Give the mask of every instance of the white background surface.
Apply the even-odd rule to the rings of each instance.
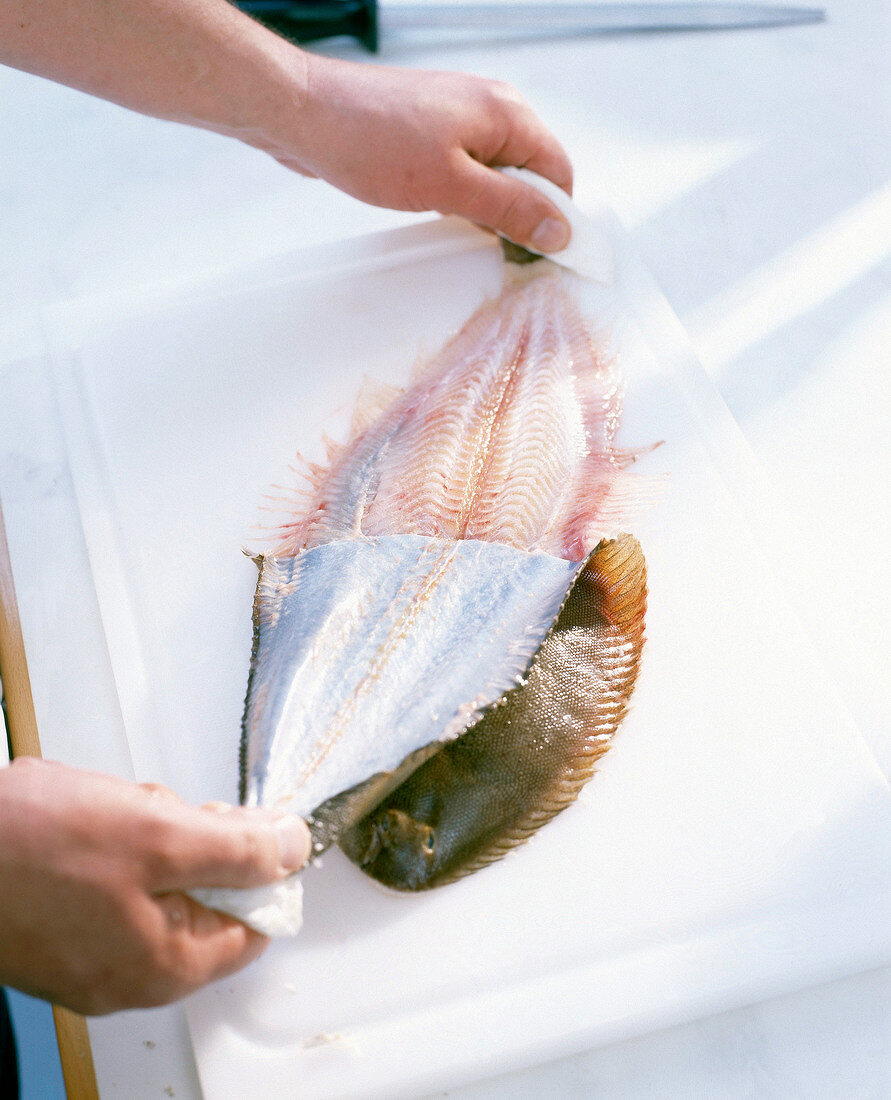
[[[882,774],[809,650],[770,567],[775,538],[754,546],[748,504],[747,454],[735,426],[648,280],[629,256],[626,240],[607,236],[616,286],[579,285],[575,293],[621,364],[626,386],[621,445],[665,441],[634,466],[639,476],[669,474],[663,502],[628,521],[645,547],[649,582],[646,656],[623,732],[598,780],[519,856],[434,896],[385,899],[332,853],[304,877],[307,922],[297,941],[279,944],[249,970],[191,999],[187,1011],[202,1084],[213,1098],[287,1094],[290,1081],[307,1097],[402,1097],[619,1038],[891,960],[891,800]],[[321,427],[341,439],[343,421],[364,376],[402,382],[423,347],[436,346],[500,280],[503,266],[495,242],[467,226],[440,223],[299,251],[259,272],[244,267],[190,298],[143,307],[131,319],[119,296],[50,318],[58,398],[104,632],[91,665],[109,658],[136,777],[165,781],[193,802],[235,797],[237,731],[250,641],[246,623],[256,571],[237,549],[254,521],[261,492],[282,475],[295,447],[316,458]],[[41,725],[46,751],[74,751],[66,710]],[[15,406],[24,428],[3,424],[28,449],[35,415]],[[61,598],[50,555],[40,556],[38,580]],[[320,1033],[342,1036],[336,1044],[319,1044]]]
[[[888,32],[882,3],[849,2],[830,11],[829,25],[789,30],[424,51],[392,50],[382,61],[476,70],[517,83],[574,154],[578,197],[604,195],[629,228],[766,469],[787,518],[788,562],[777,562],[834,671],[843,696],[886,770],[890,764],[887,624],[889,340]],[[191,277],[318,241],[413,221],[409,216],[371,210],[220,138],[141,118],[23,75],[1,71],[0,93],[0,360],[13,382],[40,345],[37,309],[60,297]],[[891,999],[887,975],[872,973],[464,1091],[467,1096],[603,1095],[616,1096],[883,1096],[891,1086],[888,1058]],[[127,1067],[109,1068],[128,1033],[127,1016],[92,1026],[104,1094],[123,1095],[120,1072],[142,1080],[155,1096],[166,1082],[188,1096],[191,1067],[178,1054],[176,1017],[158,1014],[156,1036]],[[49,631],[53,609],[40,606],[39,593],[31,596],[31,629]]]

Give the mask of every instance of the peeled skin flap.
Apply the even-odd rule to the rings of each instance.
[[[324,802],[379,773],[394,771],[406,757],[428,743],[457,736],[523,676],[556,617],[582,564],[491,543],[432,539],[421,536],[394,536],[329,543],[289,559],[263,558],[255,606],[255,649],[244,720],[242,802],[311,817]]]
[[[444,742],[460,735],[523,678],[558,615],[583,564],[490,542],[440,540],[411,535],[330,542],[289,558],[262,557],[254,610],[254,649],[242,732],[242,803],[298,814],[309,821],[317,853],[368,812]],[[237,891],[238,912],[234,911],[232,891],[202,891],[196,898],[269,934],[278,934],[268,914],[280,905],[271,892],[261,927],[255,918],[267,902],[263,888],[252,891],[249,904]],[[293,914],[280,925],[293,927]]]

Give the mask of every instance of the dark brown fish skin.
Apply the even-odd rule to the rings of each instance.
[[[314,854],[319,855],[334,843],[351,827],[377,808],[384,799],[410,774],[438,751],[434,743],[423,746],[404,759],[394,771],[377,773],[354,787],[335,795],[313,811],[307,820],[311,836]]]
[[[531,252],[522,246],[516,244],[505,238],[500,238],[500,244],[503,256],[505,261],[519,265],[526,265],[543,259],[542,255],[537,253]]]
[[[441,748],[370,813],[340,838],[341,847],[365,872],[390,888],[412,891],[446,885],[501,858],[572,802],[591,775],[624,717],[637,676],[643,644],[646,603],[646,565],[639,543],[628,534],[599,542],[531,668],[526,683],[510,692],[469,731]]]

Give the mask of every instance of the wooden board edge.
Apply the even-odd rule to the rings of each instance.
[[[2,509],[0,501],[0,676],[6,708],[6,720],[12,757],[42,755],[21,626]],[[98,1100],[99,1096],[86,1021],[83,1017],[65,1008],[53,1005],[53,1013],[67,1100]]]
[[[98,1100],[99,1095],[86,1020],[83,1016],[63,1007],[54,1005],[53,1014],[66,1092],[68,1100]]]

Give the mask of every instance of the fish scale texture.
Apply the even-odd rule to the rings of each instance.
[[[414,890],[443,885],[479,870],[522,842],[573,801],[593,773],[596,760],[606,752],[625,712],[637,676],[643,644],[646,603],[646,566],[639,544],[631,535],[600,543],[589,559],[548,637],[543,643],[524,683],[511,691],[464,736],[448,744],[418,769],[368,816],[341,838],[341,847],[366,872],[393,889]]]

